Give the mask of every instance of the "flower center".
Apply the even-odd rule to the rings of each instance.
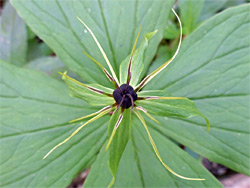
[[[120,87],[120,90],[119,88],[113,91],[113,96],[117,104],[118,104],[122,103],[121,104],[120,106],[127,109],[128,108],[132,106],[135,100],[136,102],[137,98],[137,95],[133,88],[133,87],[129,86],[131,85],[126,84],[122,84]]]

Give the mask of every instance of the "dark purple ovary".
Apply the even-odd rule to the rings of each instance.
[[[133,98],[133,102],[137,100],[137,95],[133,88],[133,87],[130,86],[130,85],[124,84],[120,86],[120,91],[119,88],[113,91],[113,96],[117,104],[120,104],[122,100],[124,95],[125,95],[125,97],[121,105],[121,107],[126,108],[126,109],[132,106],[132,101]],[[131,96],[132,98],[131,100]]]

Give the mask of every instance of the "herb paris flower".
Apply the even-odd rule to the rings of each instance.
[[[123,151],[129,138],[124,138],[124,142],[117,146],[112,146],[115,137],[119,129],[122,124],[124,116],[135,114],[141,122],[147,132],[150,142],[157,157],[164,167],[171,173],[180,178],[188,180],[206,180],[199,178],[190,178],[179,175],[164,163],[158,151],[155,143],[150,133],[144,118],[140,112],[141,111],[148,117],[154,121],[159,123],[150,113],[163,116],[175,116],[185,118],[198,115],[203,117],[206,121],[207,125],[207,130],[209,130],[209,121],[198,111],[193,102],[184,97],[180,97],[164,96],[165,92],[155,91],[141,91],[144,86],[171,63],[177,55],[181,46],[182,32],[181,22],[176,12],[172,9],[173,13],[175,14],[180,25],[180,30],[181,32],[178,47],[173,57],[147,76],[138,84],[137,84],[139,76],[141,72],[139,68],[134,70],[135,63],[141,62],[143,67],[143,53],[148,44],[148,40],[157,32],[147,33],[143,42],[140,47],[135,51],[141,29],[141,26],[134,44],[129,58],[124,60],[120,67],[127,67],[126,71],[122,71],[120,77],[120,83],[103,49],[95,36],[89,27],[78,17],[78,19],[87,29],[93,38],[101,52],[110,70],[111,74],[101,64],[88,54],[83,52],[87,56],[99,66],[116,89],[114,90],[95,84],[84,84],[68,76],[67,72],[61,73],[63,79],[69,87],[70,93],[73,97],[77,97],[83,99],[91,105],[107,105],[103,108],[96,112],[80,118],[70,121],[70,123],[92,117],[73,132],[70,136],[50,150],[44,157],[44,159],[57,148],[69,140],[85,126],[90,123],[111,112],[113,112],[110,122],[109,131],[109,140],[106,146],[106,152],[110,147],[110,156],[118,147],[122,148],[122,152],[118,155],[111,157],[109,161],[110,170],[113,176],[110,186],[114,184],[117,168]],[[162,105],[161,109],[157,106]],[[184,105],[186,109],[183,108]]]

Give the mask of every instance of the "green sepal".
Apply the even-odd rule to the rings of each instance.
[[[114,184],[115,180],[115,176],[122,156],[126,146],[131,136],[131,111],[130,109],[126,109],[123,113],[123,118],[118,128],[117,129],[112,141],[108,150],[109,154],[108,164],[109,166],[110,171],[113,177],[112,181],[110,182],[109,187],[110,187]],[[113,131],[119,117],[121,113],[121,109],[120,109],[115,113],[113,113],[109,123],[108,133],[109,137],[110,137]]]
[[[189,118],[195,116],[200,116],[204,118],[206,122],[207,126],[207,131],[209,131],[210,125],[210,124],[207,118],[199,111],[194,102],[190,100],[187,98],[184,98],[180,99],[160,99],[142,100],[138,100],[134,103],[138,106],[141,106],[146,109],[149,113],[152,113],[161,116],[172,117],[185,118]],[[164,97],[173,97],[168,94],[168,93],[164,91],[153,90],[151,91],[146,91],[138,92],[138,97],[157,97],[155,96]]]
[[[101,90],[107,93],[112,94],[112,90],[98,84],[85,84],[81,85],[71,80],[64,76],[62,76],[63,81],[64,80],[68,87],[70,96],[81,99],[87,102],[89,105],[98,106],[110,105],[114,103],[115,102],[113,98],[106,95],[96,93],[83,86],[83,85],[93,87],[97,89]]]
[[[157,32],[157,30],[153,31],[144,35],[144,39],[141,43],[138,49],[137,48],[134,54],[131,66],[131,78],[130,85],[133,87],[135,87],[141,77],[140,76],[143,70],[144,66],[144,54],[149,43],[149,41]],[[125,59],[123,60],[120,66],[120,83],[122,84],[126,83],[127,79],[128,70],[128,66],[130,57],[130,55]]]

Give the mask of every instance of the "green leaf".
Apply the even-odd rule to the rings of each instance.
[[[149,83],[145,89],[163,89],[175,96],[184,96],[194,100],[198,108],[210,121],[211,129],[208,135],[200,125],[204,123],[198,119],[186,120],[162,119],[161,121],[166,129],[164,133],[174,139],[200,154],[215,162],[222,164],[232,169],[249,175],[250,164],[249,143],[249,138],[250,134],[249,129],[249,107],[246,101],[248,101],[250,88],[249,83],[249,60],[250,56],[249,52],[248,29],[250,27],[248,14],[250,5],[244,5],[229,9],[205,22],[195,31],[185,39],[179,54],[170,66]],[[181,132],[176,134],[181,128]]]
[[[26,26],[28,37],[28,39],[29,41],[34,39],[36,36],[36,34],[32,31],[30,27]]]
[[[149,40],[157,33],[157,29],[156,31],[149,33],[145,34],[144,39],[141,43],[137,50],[135,52],[132,60],[131,69],[131,77],[130,84],[133,88],[134,87],[138,84],[139,79],[141,79],[141,74],[143,70],[144,66],[144,54],[148,46],[149,42]],[[123,84],[127,82],[128,69],[130,57],[130,55],[124,60],[123,60],[120,66],[120,83]]]
[[[107,135],[108,122],[109,116],[106,116],[99,120],[85,127],[74,137],[67,143],[56,150],[46,159],[42,160],[43,156],[54,146],[70,135],[80,124],[69,124],[68,121],[97,111],[97,109],[89,107],[84,101],[67,96],[69,95],[65,84],[49,77],[43,73],[18,68],[4,62],[0,62],[1,73],[0,84],[1,89],[0,104],[0,111],[1,115],[0,122],[0,151],[1,155],[0,166],[0,187],[66,187],[78,173],[90,165],[106,139]]]
[[[157,69],[159,67],[172,57],[171,50],[168,46],[159,46],[158,51],[157,49],[156,57],[157,57],[152,63],[148,70],[148,73],[150,73]],[[177,36],[178,38],[178,35]]]
[[[37,40],[39,39],[35,38],[31,40],[29,40],[28,45],[27,60],[28,62],[36,60],[43,57],[49,56],[53,54],[53,51],[44,43]]]
[[[154,90],[156,91],[143,91],[138,93],[138,97],[150,97],[154,96],[165,97],[164,99],[160,99],[142,100],[136,100],[135,104],[144,108],[150,113],[152,113],[161,116],[168,117],[172,117],[189,118],[195,116],[200,116],[204,118],[207,124],[208,131],[209,129],[209,123],[208,121],[201,113],[196,107],[194,102],[186,98],[180,99],[167,99],[167,97],[171,97],[170,95],[163,91],[159,90]]]
[[[99,50],[91,36],[80,22],[75,18],[78,16],[87,24],[96,36],[107,55],[116,73],[118,74],[119,65],[130,53],[139,27],[142,25],[142,36],[146,33],[159,29],[153,41],[149,45],[144,58],[144,67],[146,71],[157,49],[158,45],[162,38],[163,31],[166,27],[168,15],[173,4],[173,0],[167,1],[163,0],[155,1],[118,1],[114,0],[108,1],[86,1],[82,0],[73,2],[61,0],[54,1],[12,0],[11,2],[21,16],[31,28],[59,57],[71,70],[81,76],[83,80],[89,83],[96,83],[108,86],[112,85],[97,65],[94,65],[81,51],[85,51],[93,57],[99,62],[108,70],[103,58]],[[143,37],[141,37],[138,42],[142,41]]]
[[[132,125],[132,136],[126,147],[120,162],[117,173],[115,183],[113,187],[169,187],[173,188],[178,187],[222,187],[218,181],[201,165],[199,161],[194,159],[183,150],[158,131],[155,131],[155,127],[160,125],[154,125],[150,123],[149,129],[160,153],[164,161],[173,169],[177,172],[187,176],[206,178],[206,181],[189,181],[178,178],[169,173],[161,164],[155,155],[145,130],[136,117],[132,114]],[[109,168],[107,163],[108,155],[103,149],[101,151],[92,167],[85,183],[84,182],[84,187],[107,187],[112,177],[109,172]]]
[[[178,3],[180,11],[180,18],[183,24],[183,34],[186,35],[190,34],[198,25],[198,20],[200,16],[201,11],[204,5],[204,1],[206,0],[198,0],[200,1],[194,0],[179,0]]]
[[[179,29],[178,31],[177,26],[172,22],[174,21],[169,20],[168,23],[167,27],[164,31],[163,36],[165,39],[174,39],[179,38]]]
[[[111,105],[115,103],[114,98],[103,94],[97,93],[87,88],[90,87],[105,92],[111,95],[112,95],[113,90],[97,84],[84,84],[69,77],[68,77],[65,72],[62,77],[62,78],[68,86],[70,95],[73,97],[79,98],[85,101],[89,104],[91,105],[98,106]]]
[[[203,21],[211,17],[216,14],[219,10],[223,9],[228,0],[224,0],[216,1],[205,0],[204,3],[203,9],[202,9],[200,18],[198,19],[201,21]]]
[[[130,138],[131,134],[131,111],[130,109],[126,109],[123,114],[123,118],[118,128],[116,129],[115,134],[108,150],[109,154],[108,165],[109,163],[109,168],[112,174],[113,178],[111,183],[109,184],[112,185],[115,181],[116,174],[119,166],[120,160],[122,156],[126,146]],[[108,134],[110,138],[112,134],[116,124],[119,120],[120,114],[121,114],[121,110],[120,110],[115,113],[114,112],[112,116],[109,123]]]
[[[59,75],[61,80],[61,76],[58,74],[58,70],[65,70],[65,66],[63,62],[57,57],[49,56],[45,56],[47,57],[41,57],[34,60],[28,63],[25,67],[26,68],[38,71],[44,72],[50,75],[58,75],[59,78]]]
[[[1,41],[0,42],[0,57],[1,59],[18,66],[22,66],[26,63],[27,43],[27,35],[26,26],[22,19],[19,17],[16,11],[9,2],[6,2],[2,12],[0,24],[1,25],[0,34]]]

